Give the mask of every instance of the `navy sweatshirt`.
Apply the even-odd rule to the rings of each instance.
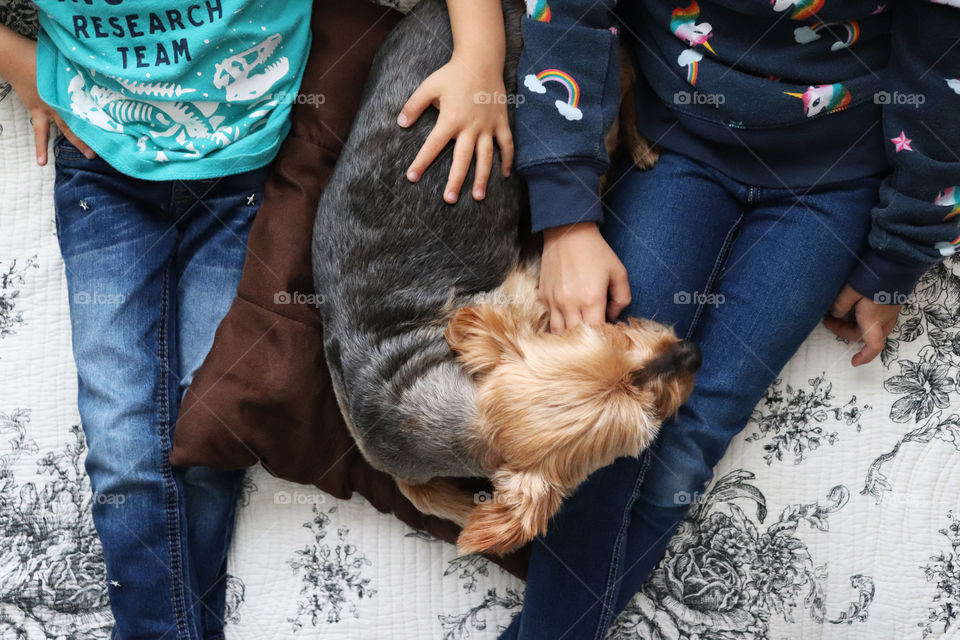
[[[528,180],[534,231],[582,221],[603,221],[603,209],[598,194],[599,180],[609,164],[603,141],[619,106],[618,37],[624,37],[637,67],[637,125],[640,132],[660,146],[703,162],[747,184],[798,190],[885,173],[872,218],[868,247],[848,283],[868,298],[880,292],[908,293],[925,270],[960,247],[960,0],[623,0],[552,0],[527,0],[516,128],[517,168]]]

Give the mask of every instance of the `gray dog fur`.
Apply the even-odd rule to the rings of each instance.
[[[474,303],[481,295],[497,288],[519,261],[519,221],[525,205],[524,188],[519,177],[502,178],[498,151],[484,201],[477,204],[467,192],[452,206],[441,200],[452,158],[449,147],[416,184],[407,182],[405,170],[434,126],[438,113],[430,108],[409,130],[398,127],[396,118],[408,98],[426,77],[448,61],[452,48],[452,35],[444,0],[424,0],[396,28],[377,55],[352,132],[320,202],[313,237],[313,273],[324,323],[326,354],[338,399],[357,444],[374,467],[417,484],[438,476],[485,476],[470,450],[466,426],[475,421],[474,383],[456,360],[442,333],[457,308]],[[520,44],[521,3],[503,0],[508,46],[504,78],[508,93],[515,91]],[[464,185],[472,185],[473,168]]]

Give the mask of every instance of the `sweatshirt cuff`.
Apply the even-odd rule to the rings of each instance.
[[[848,284],[863,296],[881,304],[901,304],[912,292],[918,280],[934,264],[924,265],[907,265],[897,262],[871,249],[860,257],[860,262],[848,280]]]
[[[545,229],[581,222],[592,222],[601,223],[603,219],[603,212],[599,194],[600,177],[602,169],[590,163],[571,163],[567,162],[538,165],[520,170],[528,184],[531,217],[532,233],[536,233]]]

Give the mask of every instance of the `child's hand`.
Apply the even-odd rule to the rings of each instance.
[[[47,151],[51,123],[56,124],[58,129],[88,158],[95,158],[96,154],[77,136],[73,133],[59,115],[40,98],[37,88],[36,67],[36,42],[5,28],[0,35],[3,39],[3,52],[11,54],[4,66],[4,74],[19,98],[31,115],[34,132],[37,163],[42,166],[47,163]]]
[[[550,328],[553,333],[560,333],[583,322],[595,326],[602,325],[606,319],[613,322],[632,300],[626,269],[601,235],[595,223],[585,222],[545,230],[540,279],[540,296],[550,310]]]
[[[870,362],[883,351],[886,338],[894,328],[902,305],[889,305],[879,304],[863,296],[849,285],[845,285],[833,304],[830,316],[825,317],[824,322],[825,326],[839,337],[856,342],[861,340],[866,344],[851,360],[852,366],[859,366]],[[854,309],[855,323],[841,319]]]
[[[483,200],[492,165],[494,138],[501,149],[502,176],[509,177],[513,154],[513,142],[507,116],[506,94],[502,78],[502,64],[485,71],[456,57],[429,76],[407,101],[398,118],[398,125],[405,127],[412,125],[429,106],[434,105],[440,112],[437,122],[407,172],[407,178],[413,182],[418,181],[424,172],[452,138],[456,139],[453,154],[453,162],[442,198],[448,203],[455,203],[475,153],[477,162],[472,192],[475,200]]]

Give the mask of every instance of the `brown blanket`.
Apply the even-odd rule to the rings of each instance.
[[[263,202],[252,227],[242,279],[233,305],[217,331],[214,345],[186,394],[176,426],[172,460],[177,465],[240,469],[259,462],[273,475],[299,483],[312,484],[338,498],[347,499],[356,491],[378,509],[448,542],[454,542],[460,530],[453,523],[419,513],[399,491],[391,477],[372,468],[360,454],[340,415],[324,359],[321,321],[309,297],[313,292],[310,258],[312,226],[319,199],[350,129],[374,55],[401,14],[366,2],[315,0],[312,19],[312,45],[297,105],[293,109],[293,127],[278,156],[266,186]],[[513,574],[525,578],[529,548],[501,558],[492,558]]]

